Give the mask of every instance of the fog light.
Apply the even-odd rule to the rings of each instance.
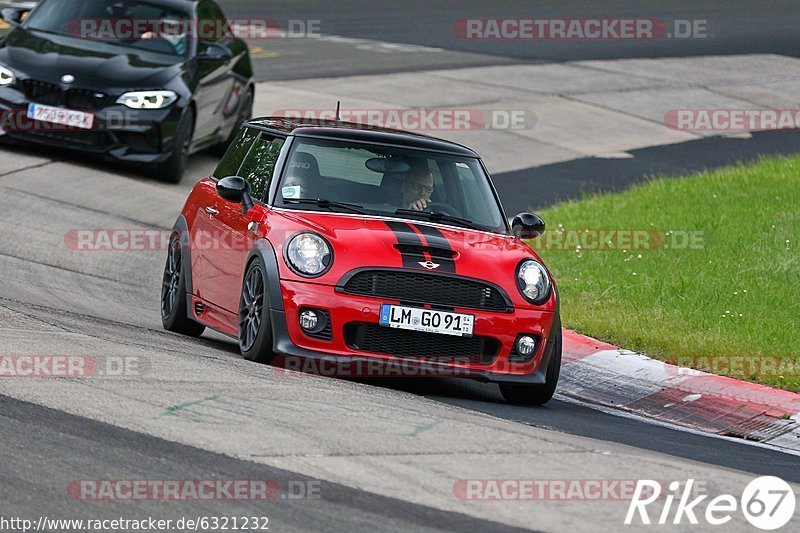
[[[528,336],[521,336],[517,341],[516,347],[518,354],[523,356],[527,356],[531,355],[534,351],[536,347],[536,342],[532,337]]]
[[[316,312],[308,310],[301,312],[300,319],[300,324],[303,329],[307,331],[313,331],[316,327],[318,323],[319,318]]]

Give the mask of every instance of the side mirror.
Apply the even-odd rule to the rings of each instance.
[[[216,188],[217,194],[222,198],[228,201],[242,204],[242,211],[244,215],[252,208],[254,204],[250,194],[250,187],[248,183],[244,178],[237,176],[230,176],[222,179],[217,183]]]
[[[14,27],[18,27],[21,23],[23,19],[23,15],[30,11],[30,9],[18,7],[7,7],[0,10],[0,16],[3,20],[9,24]]]
[[[516,238],[525,239],[531,239],[541,236],[545,231],[545,223],[539,216],[529,213],[521,213],[514,217],[512,224],[512,230]]]
[[[200,61],[210,61],[227,62],[233,58],[233,53],[228,47],[221,45],[212,43],[207,45],[203,51],[197,56]]]

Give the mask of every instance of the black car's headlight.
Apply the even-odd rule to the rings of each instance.
[[[10,69],[4,66],[0,65],[0,86],[4,86],[11,85],[15,80],[15,76],[14,72]]]
[[[117,102],[133,109],[161,109],[167,107],[176,101],[178,98],[177,94],[172,91],[166,91],[160,90],[158,91],[137,91],[125,93],[117,99]]]
[[[318,235],[313,233],[299,233],[290,239],[286,247],[286,257],[288,265],[296,272],[302,276],[311,277],[316,277],[325,273],[332,264],[333,256],[330,246],[325,239]]]
[[[550,278],[545,268],[537,261],[532,259],[528,259],[520,263],[517,269],[516,282],[521,293],[527,300],[536,305],[542,304],[549,298],[551,289],[551,283]]]

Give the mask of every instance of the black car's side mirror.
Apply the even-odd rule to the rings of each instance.
[[[222,198],[228,201],[242,204],[242,211],[245,215],[254,205],[250,192],[250,187],[248,183],[244,178],[237,176],[230,176],[222,179],[217,183],[216,188],[217,194]]]
[[[531,239],[541,236],[545,231],[545,222],[537,215],[529,213],[521,213],[514,217],[512,224],[512,230],[515,236],[516,237],[522,239]]]
[[[0,10],[0,17],[6,22],[12,26],[17,27],[21,24],[24,14],[30,11],[30,9],[16,7],[7,7]]]
[[[208,61],[227,62],[233,58],[233,52],[228,47],[221,45],[212,43],[207,45],[203,51],[197,56],[200,61]]]

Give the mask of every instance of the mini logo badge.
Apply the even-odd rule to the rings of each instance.
[[[65,74],[61,77],[61,81],[66,84],[70,84],[74,82],[75,81],[75,77],[73,75],[69,74]]]
[[[432,262],[430,261],[424,261],[417,264],[419,264],[423,267],[429,270],[432,270],[437,268],[441,265]]]

